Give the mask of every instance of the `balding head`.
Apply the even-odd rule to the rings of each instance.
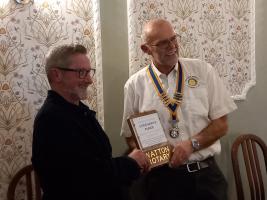
[[[172,25],[167,20],[163,19],[152,19],[145,24],[143,28],[142,39],[143,39],[143,43],[150,43],[155,40],[166,30],[170,30],[174,32]]]
[[[144,25],[142,38],[143,40],[141,47],[142,51],[147,54],[150,55],[153,63],[158,69],[161,72],[167,75],[171,71],[178,61],[179,52],[178,45],[177,35],[174,30],[171,24],[167,20],[161,19],[154,19],[149,21]]]

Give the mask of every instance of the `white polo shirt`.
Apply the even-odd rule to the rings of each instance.
[[[130,77],[126,83],[124,89],[124,110],[121,134],[125,137],[129,137],[132,135],[127,123],[127,119],[130,115],[147,111],[157,110],[161,122],[166,136],[170,144],[174,146],[178,142],[182,140],[186,140],[197,134],[209,124],[211,120],[217,119],[231,112],[237,108],[234,102],[231,98],[223,83],[212,66],[207,63],[197,59],[179,58],[184,74],[184,93],[182,102],[177,110],[177,115],[179,119],[179,129],[180,136],[177,138],[170,138],[169,131],[171,127],[170,121],[171,117],[168,110],[159,97],[150,78],[147,73],[147,66]],[[178,65],[177,63],[175,67],[167,76],[158,71],[156,67],[152,64],[153,69],[162,82],[164,88],[172,99],[176,85],[176,80]],[[218,139],[216,142],[207,148],[201,150],[194,153],[190,156],[189,161],[203,160],[209,156],[220,153],[221,149],[220,141]]]

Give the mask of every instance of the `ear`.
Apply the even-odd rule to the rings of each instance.
[[[147,44],[143,44],[142,43],[141,48],[143,52],[149,54],[147,55],[151,55],[152,54],[150,49],[148,45]]]
[[[54,68],[50,70],[50,76],[51,76],[53,81],[56,82],[60,82],[62,79],[62,74],[59,69]]]

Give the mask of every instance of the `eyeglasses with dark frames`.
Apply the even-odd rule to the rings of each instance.
[[[93,68],[88,70],[84,69],[78,69],[66,68],[62,68],[58,67],[57,69],[64,71],[67,71],[74,72],[78,73],[80,79],[85,79],[88,75],[89,74],[91,78],[94,76],[96,69]]]
[[[162,49],[167,48],[168,48],[170,44],[172,44],[176,45],[180,42],[181,38],[182,37],[178,34],[175,34],[175,35],[168,39],[163,40],[159,41],[155,44],[148,44],[151,46],[155,46]]]

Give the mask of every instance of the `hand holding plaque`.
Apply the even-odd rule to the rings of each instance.
[[[159,118],[157,111],[150,111],[142,113],[133,115],[127,120],[130,128],[136,140],[136,145],[137,143],[138,148],[145,152],[150,161],[151,167],[155,167],[169,162],[170,156],[170,148],[168,142],[161,124]]]

